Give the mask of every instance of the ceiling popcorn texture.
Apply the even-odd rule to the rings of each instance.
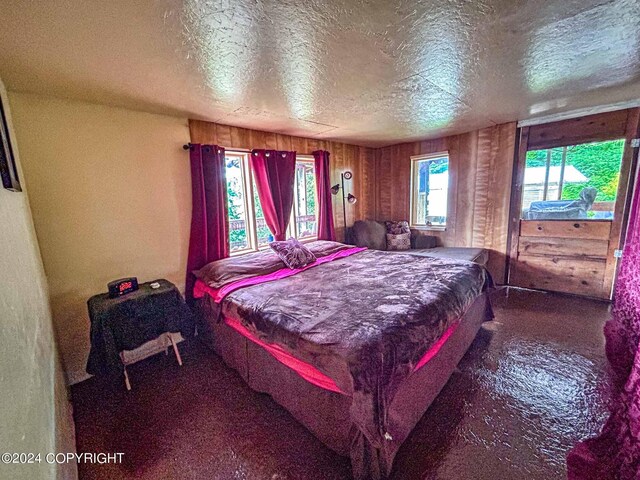
[[[543,2],[520,0],[341,1],[175,0],[29,2],[4,0],[0,14],[0,73],[9,90],[85,100],[144,111],[185,116],[256,129],[376,146],[458,133],[505,122],[640,99],[640,20],[638,0],[551,0]]]

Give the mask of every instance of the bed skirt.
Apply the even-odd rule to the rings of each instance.
[[[483,322],[494,318],[487,293],[478,297],[460,320],[459,326],[434,357],[418,370],[410,375],[399,388],[388,410],[387,423],[396,434],[380,448],[375,448],[354,425],[350,417],[351,396],[326,390],[309,383],[288,367],[278,361],[265,350],[240,334],[226,324],[202,313],[201,335],[227,365],[236,370],[253,390],[268,394],[279,404],[286,409],[321,441],[338,454],[350,457],[354,479],[386,478],[390,473],[396,453],[430,405],[444,386],[474,339]]]

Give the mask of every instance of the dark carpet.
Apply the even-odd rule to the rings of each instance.
[[[566,479],[565,454],[574,443],[597,432],[605,419],[606,366],[602,327],[608,316],[608,304],[573,297],[506,288],[494,296],[495,320],[485,324],[454,374],[397,455],[392,479]],[[350,479],[350,462],[327,448],[266,395],[254,392],[214,354],[195,340],[180,344],[185,366],[179,368],[173,356],[158,355],[128,368],[134,389],[127,393],[122,384],[112,385],[94,378],[72,387],[78,452],[124,452],[123,464],[79,464],[80,479],[264,479],[277,480]]]

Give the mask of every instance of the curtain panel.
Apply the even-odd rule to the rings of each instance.
[[[605,324],[606,352],[613,374],[610,415],[599,437],[586,440],[571,450],[567,459],[569,480],[597,480],[635,480],[640,479],[640,189],[637,181],[635,190],[619,272],[614,295],[614,302],[611,319]]]
[[[287,229],[291,215],[294,198],[294,194],[296,159],[296,152],[269,150],[260,150],[256,149],[251,151],[250,162],[265,220],[276,241],[285,240]]]
[[[336,237],[335,234],[332,203],[329,151],[318,150],[313,152],[315,169],[318,205],[317,218],[317,236],[318,240],[326,240],[335,241]]]
[[[185,288],[185,293],[188,301],[193,301],[193,288],[195,281],[195,277],[192,272],[201,268],[209,263],[229,256],[229,231],[227,201],[227,188],[225,174],[225,152],[224,148],[214,145],[191,144],[190,149],[190,160],[192,183],[192,215]]]

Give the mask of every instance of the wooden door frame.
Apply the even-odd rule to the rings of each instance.
[[[621,192],[626,194],[624,202],[620,202],[616,201],[615,216],[619,213],[623,216],[616,233],[617,245],[614,249],[610,248],[610,255],[614,255],[614,250],[623,248],[625,242],[632,200],[638,179],[638,160],[640,148],[632,146],[632,140],[640,138],[640,107],[629,109],[629,113],[627,125],[626,140],[621,169],[620,181],[618,186],[617,199],[620,198]],[[605,282],[609,277],[612,285],[611,294],[611,299],[613,296],[620,262],[616,261],[610,272],[605,271]],[[622,168],[626,165],[627,169],[624,181],[625,185],[623,186]]]
[[[623,136],[626,140],[621,163],[620,178],[618,188],[614,213],[614,219],[621,218],[620,222],[613,221],[609,247],[608,258],[612,258],[614,251],[621,248],[623,244],[629,217],[631,201],[638,171],[638,147],[632,147],[632,140],[640,137],[640,107],[626,109],[627,115]],[[518,128],[516,143],[509,214],[509,222],[505,284],[510,286],[512,271],[518,256],[518,240],[520,232],[520,221],[525,169],[531,127],[526,126]],[[612,286],[611,291],[613,295],[619,262],[607,262],[604,280],[606,284]],[[603,140],[608,138],[600,138],[597,134],[593,136],[593,141]],[[582,122],[583,118],[574,119],[574,122]],[[611,116],[620,112],[611,112]],[[575,139],[584,142],[589,140]],[[566,120],[555,124],[571,121]],[[605,116],[608,114],[599,114]]]
[[[505,271],[505,285],[510,285],[512,267],[517,259],[518,249],[518,239],[520,231],[520,221],[522,200],[524,181],[524,174],[530,127],[526,126],[517,129],[516,147],[514,157],[514,165],[512,177],[512,186],[509,213],[509,217],[507,255],[507,263]]]

